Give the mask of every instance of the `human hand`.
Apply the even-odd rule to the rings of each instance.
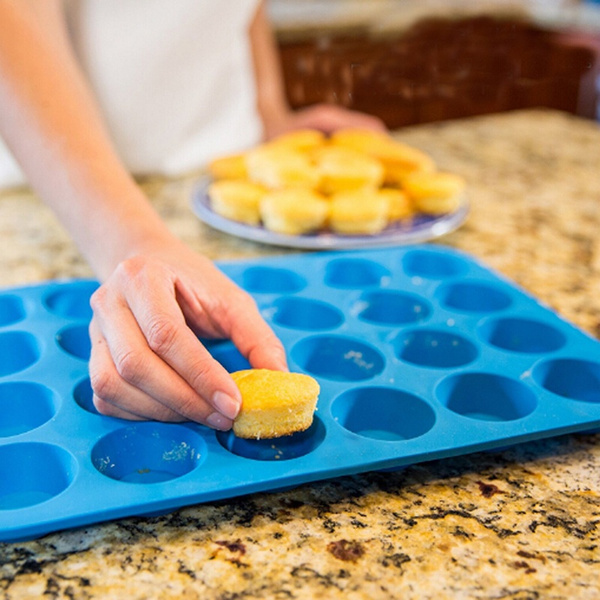
[[[388,130],[382,120],[377,117],[362,112],[350,110],[340,106],[325,104],[318,104],[295,111],[287,111],[277,119],[265,122],[265,136],[269,139],[290,131],[300,129],[316,129],[328,134],[343,128],[358,128],[384,132]]]
[[[89,328],[92,346],[89,367],[95,407],[103,414],[132,420],[195,421],[223,431],[229,429],[242,403],[239,390],[223,366],[213,359],[197,337],[229,338],[254,367],[287,370],[285,352],[281,343],[261,316],[252,298],[224,275],[207,259],[178,244],[165,250],[136,256],[122,262],[92,297],[93,317]]]

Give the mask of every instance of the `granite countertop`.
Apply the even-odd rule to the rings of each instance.
[[[132,518],[49,535],[37,541],[0,545],[0,598],[7,600],[30,598],[220,598],[304,598],[503,599],[518,600],[600,598],[600,434],[577,434],[519,445],[509,449],[423,463],[400,471],[370,473],[306,485],[283,492],[257,494],[237,499],[183,508],[165,516]],[[512,279],[591,335],[600,338],[600,128],[593,122],[551,111],[525,111],[415,127],[396,133],[402,139],[430,153],[442,167],[466,176],[473,209],[462,228],[436,241],[470,253]],[[91,276],[91,272],[53,215],[26,189],[0,194],[0,286],[11,286],[54,278]],[[148,179],[141,183],[173,231],[194,248],[216,259],[267,256],[287,251],[232,238],[207,227],[192,215],[188,199],[195,179],[192,175],[178,180]]]

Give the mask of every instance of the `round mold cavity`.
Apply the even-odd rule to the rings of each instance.
[[[482,326],[481,332],[484,339],[490,344],[504,350],[521,353],[545,353],[557,350],[564,346],[566,339],[562,332],[547,324],[534,320],[522,318],[504,318],[490,321]]]
[[[101,439],[94,447],[91,454],[92,463],[99,472],[112,479],[123,482],[146,484],[170,481],[185,475],[195,469],[207,453],[205,443],[199,435],[183,425],[145,422],[118,429]]]
[[[311,426],[307,430],[290,435],[272,439],[245,439],[236,437],[232,431],[222,432],[217,432],[217,439],[224,448],[235,455],[259,461],[284,461],[300,457],[308,454],[315,450],[325,439],[325,427],[320,419],[315,415]]]
[[[342,258],[332,260],[327,266],[325,276],[325,283],[332,287],[347,289],[361,289],[365,287],[376,286],[380,285],[383,279],[390,276],[389,271],[380,265],[370,260],[359,258]]]
[[[272,294],[292,293],[302,290],[306,285],[305,280],[297,274],[287,269],[261,266],[248,268],[243,274],[242,279],[242,287],[248,291],[253,293]]]
[[[39,358],[39,348],[34,336],[26,332],[18,331],[9,331],[0,334],[0,376],[4,376],[21,371],[36,362]]]
[[[388,290],[378,290],[364,294],[356,304],[359,319],[369,322],[384,325],[400,325],[418,322],[427,319],[431,313],[431,308],[428,302],[416,295]]]
[[[298,297],[289,297],[279,299],[274,305],[274,312],[272,318],[273,322],[280,325],[294,329],[309,330],[313,331],[318,330],[331,329],[339,326],[344,320],[343,314],[336,308],[331,305],[324,302]]]
[[[62,317],[72,319],[83,319],[90,320],[92,316],[92,310],[90,304],[90,298],[99,286],[97,282],[87,282],[79,285],[75,285],[54,291],[47,296],[44,301],[46,306],[50,312]]]
[[[381,387],[366,387],[347,391],[336,398],[331,407],[332,416],[342,427],[361,436],[384,441],[401,441],[413,439],[422,436],[434,426],[436,418],[433,410],[425,401],[411,394],[397,389]]]
[[[56,336],[56,340],[59,346],[67,353],[77,358],[84,360],[89,360],[91,349],[91,344],[87,325],[80,324],[63,328]]]
[[[339,381],[359,381],[369,379],[374,377],[383,371],[385,364],[384,357],[373,347],[353,338],[338,336],[313,336],[302,340],[293,347],[292,356],[302,370],[306,371],[318,377]]]
[[[241,354],[234,344],[229,342],[218,347],[210,349],[211,354],[215,360],[221,364],[229,373],[252,368],[249,361]]]
[[[501,375],[484,373],[465,373],[448,377],[439,384],[436,391],[439,401],[453,412],[474,419],[488,421],[512,421],[525,417],[534,411],[537,405],[537,401],[533,391],[524,384],[516,380]]]
[[[16,296],[12,295],[0,295],[0,326],[6,326],[23,320],[25,316],[25,312],[22,300]]]
[[[477,356],[477,349],[471,342],[455,333],[430,329],[420,329],[404,333],[397,337],[394,343],[397,357],[405,361],[419,366],[439,368],[451,368],[465,365],[473,361]]]
[[[456,283],[445,286],[440,292],[440,296],[442,304],[447,307],[455,310],[467,312],[486,313],[494,312],[502,310],[508,307],[512,302],[510,296],[497,287],[483,283],[471,283],[464,282],[460,283]]]
[[[6,445],[0,448],[0,510],[11,510],[20,509],[39,504],[53,498],[68,488],[75,476],[77,469],[77,463],[72,455],[60,447],[44,443],[27,443],[23,442]]]
[[[407,253],[403,258],[403,267],[405,272],[410,276],[421,277],[427,279],[444,279],[457,276],[466,270],[466,263],[461,259],[448,254],[430,250],[414,250]]]
[[[55,415],[57,406],[54,393],[48,388],[40,384],[29,382],[7,382],[0,385],[0,438],[17,435],[35,429],[48,421]]]
[[[73,396],[77,404],[87,412],[97,415],[100,414],[95,407],[93,403],[93,392],[89,378],[85,378],[76,385],[73,391]]]
[[[540,386],[553,393],[568,399],[593,403],[600,403],[600,363],[584,360],[566,358],[546,361],[537,365],[533,371],[533,378]]]

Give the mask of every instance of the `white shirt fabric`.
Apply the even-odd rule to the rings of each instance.
[[[74,49],[97,98],[108,128],[121,158],[132,173],[176,175],[200,167],[213,157],[247,148],[260,140],[261,126],[256,107],[256,97],[248,29],[258,6],[258,0],[73,0],[67,4],[69,23]],[[24,183],[23,174],[0,139],[0,187]]]

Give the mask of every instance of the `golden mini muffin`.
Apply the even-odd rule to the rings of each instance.
[[[366,188],[378,188],[383,181],[384,171],[382,164],[377,160],[364,153],[359,152],[349,148],[330,146],[325,146],[313,152],[313,157],[320,175],[319,189],[326,194],[332,194],[339,191]]]
[[[466,183],[464,179],[456,174],[443,172],[429,173],[414,174],[406,178],[404,184],[404,189],[414,203],[416,209],[421,212],[434,215],[446,213],[456,210],[463,200]]]
[[[385,171],[385,182],[392,184],[401,184],[406,175],[416,172],[431,172],[435,170],[435,164],[432,158],[420,150],[396,140],[387,134],[359,129],[343,129],[333,133],[331,137],[331,143],[366,153],[381,162]]]
[[[414,215],[415,211],[413,204],[409,196],[402,190],[395,188],[382,188],[377,192],[388,199],[389,207],[388,217],[390,222],[395,222],[403,219],[407,219]]]
[[[309,151],[321,146],[326,143],[326,137],[324,133],[320,131],[312,129],[301,129],[282,134],[272,139],[270,143],[287,146],[287,147],[301,151]]]
[[[389,199],[375,190],[368,190],[363,189],[335,193],[331,199],[331,206],[329,216],[329,225],[332,230],[340,234],[356,235],[365,234],[376,234],[383,230],[388,224],[389,204]]]
[[[262,199],[260,203],[260,214],[265,228],[275,232],[292,235],[297,235],[311,232],[322,228],[326,221],[329,211],[329,202],[321,195],[309,189],[294,188],[269,191]]]
[[[242,180],[217,180],[208,186],[208,196],[213,210],[218,214],[232,220],[257,226],[260,222],[260,201],[267,191],[264,187],[253,182]]]
[[[209,163],[207,168],[210,175],[215,179],[247,179],[247,172],[245,158],[244,154],[236,154],[234,155],[230,155],[218,157],[213,160]]]
[[[290,187],[297,187],[316,188],[319,181],[319,174],[307,153],[279,144],[274,143],[260,146],[246,154],[246,164],[249,178],[253,181],[272,189],[278,189]]]
[[[310,376],[299,373],[284,372],[265,369],[249,369],[235,372],[231,374],[242,395],[242,404],[241,409],[233,424],[233,431],[236,436],[249,439],[266,439],[279,437],[306,430],[311,426],[320,390],[318,382]]]

